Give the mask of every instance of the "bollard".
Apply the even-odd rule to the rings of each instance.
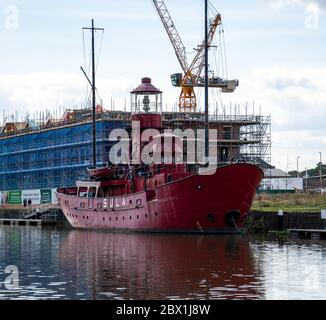
[[[321,219],[323,220],[324,224],[324,228],[326,231],[326,210],[321,210]]]
[[[279,210],[278,213],[277,217],[278,227],[278,232],[284,231],[283,230],[283,222],[284,214],[282,210]]]

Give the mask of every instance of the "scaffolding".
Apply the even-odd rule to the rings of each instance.
[[[253,116],[251,122],[246,125],[241,126],[240,131],[240,141],[246,142],[241,145],[240,152],[241,156],[245,158],[249,162],[257,164],[263,167],[268,167],[271,163],[271,116]]]
[[[90,118],[85,111],[83,117],[61,120],[56,122],[43,124],[33,128],[29,127],[17,131],[3,132],[0,135],[0,190],[4,191],[19,190],[27,190],[47,188],[56,188],[62,186],[70,187],[74,186],[77,178],[87,174],[87,169],[90,165],[92,137],[92,124]],[[104,113],[97,116],[97,121],[96,125],[97,133],[97,161],[98,165],[102,165],[108,162],[109,158],[109,151],[113,143],[108,137],[112,129],[124,127],[125,120],[117,114],[111,114],[109,115]]]
[[[209,119],[210,123],[210,129],[217,129],[217,139],[216,144],[218,149],[217,156],[217,164],[228,163],[234,161],[243,161],[261,166],[263,169],[271,167],[271,116],[251,115],[211,115]],[[191,128],[195,130],[204,128],[204,113],[163,113],[163,122],[166,127],[173,129],[180,129]]]

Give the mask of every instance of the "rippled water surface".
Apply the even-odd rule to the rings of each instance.
[[[264,240],[239,236],[162,235],[148,234],[130,234],[87,231],[63,230],[32,227],[20,227],[0,226],[0,299],[181,299],[326,299],[326,242],[299,241],[287,241],[282,243],[271,240]],[[4,283],[8,276],[4,269],[9,265],[16,265],[19,271],[19,289],[8,291]]]

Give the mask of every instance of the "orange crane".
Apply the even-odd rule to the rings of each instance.
[[[186,49],[179,35],[174,23],[166,6],[164,0],[152,0],[167,33],[175,52],[183,72],[171,75],[172,84],[177,87],[181,87],[181,93],[179,99],[179,112],[196,112],[197,106],[197,100],[194,88],[197,87],[204,87],[205,85],[204,79],[201,75],[205,62],[205,41],[198,47],[197,52],[192,62],[189,67],[187,59]],[[226,80],[219,77],[210,77],[208,87],[219,88],[224,92],[233,92],[239,84],[239,80]],[[217,29],[222,23],[221,15],[218,12],[210,24],[208,35],[208,46],[211,46],[213,40]]]

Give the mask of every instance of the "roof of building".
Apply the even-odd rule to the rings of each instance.
[[[273,168],[271,169],[267,168],[269,169],[264,169],[264,173],[266,178],[283,178],[287,177],[290,178],[292,177],[285,172],[280,169]]]
[[[15,131],[25,129],[27,124],[26,122],[7,122],[2,129],[1,132]]]

